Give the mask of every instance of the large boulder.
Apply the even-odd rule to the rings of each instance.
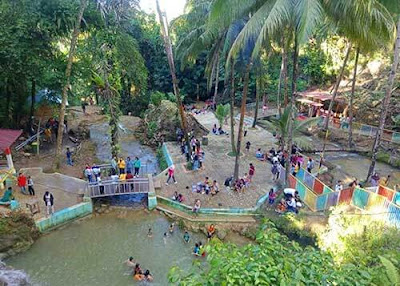
[[[3,262],[0,261],[0,285],[15,286],[26,286],[30,285],[28,275],[22,271],[18,270],[15,270],[11,268],[6,266]]]

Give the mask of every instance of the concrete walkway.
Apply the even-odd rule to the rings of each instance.
[[[274,144],[275,140],[271,133],[258,127],[254,129],[249,128],[247,136],[243,138],[242,147],[243,154],[240,161],[240,175],[242,178],[249,169],[249,163],[253,163],[256,169],[253,181],[245,193],[240,194],[226,190],[223,185],[226,178],[232,175],[234,170],[235,158],[227,155],[231,150],[230,136],[209,134],[208,136],[209,142],[208,146],[201,146],[205,152],[205,160],[203,169],[196,171],[188,171],[183,167],[186,163],[185,158],[181,155],[179,146],[174,142],[168,142],[167,146],[175,165],[176,169],[175,175],[178,183],[167,186],[165,184],[166,177],[164,171],[156,178],[161,181],[161,189],[158,194],[167,197],[172,197],[175,191],[184,195],[186,205],[193,205],[194,199],[201,199],[202,207],[223,208],[232,207],[247,208],[254,207],[257,201],[261,196],[266,194],[273,185],[272,176],[270,171],[271,167],[269,163],[259,161],[255,157],[255,151],[259,148],[265,151],[276,145]],[[216,179],[220,186],[220,193],[213,197],[210,195],[192,193],[192,185],[204,181],[206,176],[212,180]],[[204,126],[211,131],[213,125],[218,123],[213,113],[210,112],[205,114],[196,115],[196,119]],[[244,148],[247,141],[251,142],[250,153],[245,153]],[[235,125],[235,138],[237,135],[237,130],[238,124]],[[225,125],[223,129],[229,132],[229,127]]]
[[[12,186],[14,195],[19,202],[22,209],[26,209],[26,203],[31,203],[36,200],[39,204],[40,208],[40,213],[35,214],[33,218],[37,219],[41,218],[46,215],[46,211],[43,199],[43,196],[46,191],[53,193],[54,199],[54,206],[56,211],[69,207],[77,203],[78,199],[78,194],[82,194],[85,190],[86,186],[86,182],[82,180],[72,177],[57,173],[43,173],[42,168],[25,168],[18,170],[27,176],[31,176],[34,182],[35,196],[31,196],[22,194],[18,186],[14,185]],[[5,211],[9,208],[0,208]]]

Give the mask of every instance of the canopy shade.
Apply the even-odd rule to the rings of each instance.
[[[0,129],[0,154],[4,152],[5,149],[10,147],[18,138],[22,133],[22,130],[2,129]]]

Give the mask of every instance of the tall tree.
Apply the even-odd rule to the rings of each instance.
[[[77,42],[80,31],[81,21],[82,23],[83,14],[88,3],[88,0],[80,0],[80,5],[75,24],[72,33],[67,65],[65,73],[65,83],[62,92],[62,100],[60,108],[59,121],[59,127],[57,136],[56,155],[55,160],[56,167],[59,167],[61,160],[62,145],[63,139],[64,128],[64,124],[66,105],[68,98],[68,91],[70,87],[70,80],[73,61],[75,53],[76,47]]]
[[[160,1],[156,0],[156,5],[159,18],[161,27],[161,33],[164,41],[165,49],[167,56],[171,74],[174,92],[176,99],[176,103],[177,103],[181,121],[181,125],[189,152],[191,152],[190,144],[188,134],[187,123],[180,94],[179,92],[178,81],[176,75],[176,71],[174,61],[171,41],[168,32],[166,25],[167,25],[160,8],[159,2]]]
[[[399,63],[400,43],[400,17],[398,16],[397,26],[396,39],[394,49],[394,54],[393,61],[391,69],[388,80],[388,84],[386,88],[385,95],[381,105],[381,111],[378,128],[376,132],[375,140],[373,145],[372,152],[371,165],[370,165],[366,180],[367,182],[374,172],[375,168],[378,150],[380,146],[381,141],[381,137],[384,129],[386,119],[389,108],[391,98],[393,91],[393,86]]]
[[[360,52],[360,47],[356,47],[356,54],[354,62],[354,69],[353,74],[352,85],[349,103],[349,130],[348,145],[350,149],[354,148],[353,133],[353,109],[355,90],[357,75],[357,69]]]
[[[239,176],[239,171],[241,146],[243,135],[243,131],[244,119],[246,110],[247,94],[248,94],[249,82],[250,72],[252,64],[251,61],[246,65],[246,68],[244,76],[244,82],[241,105],[240,113],[240,117],[238,129],[238,135],[236,149],[235,163],[234,172],[234,179],[237,180]]]

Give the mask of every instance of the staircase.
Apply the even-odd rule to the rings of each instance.
[[[191,222],[206,223],[245,223],[249,224],[256,223],[256,221],[253,215],[230,215],[221,213],[213,214],[195,214],[180,210],[164,204],[158,202],[157,210],[161,211],[169,215],[184,219]]]

